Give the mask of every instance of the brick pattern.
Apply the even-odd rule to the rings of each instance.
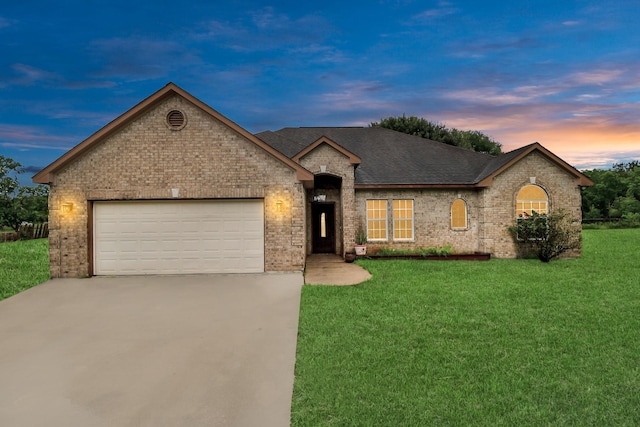
[[[548,194],[550,210],[562,208],[572,216],[581,221],[581,194],[577,179],[572,175],[538,152],[534,152],[494,178],[492,186],[481,192],[481,206],[485,213],[480,225],[482,232],[480,238],[480,247],[482,251],[489,252],[499,258],[512,258],[517,256],[515,244],[511,236],[508,232],[508,227],[514,225],[516,198],[518,191],[527,184],[534,183],[543,188]],[[579,256],[581,251],[575,251],[567,256]]]
[[[449,245],[456,251],[475,251],[488,252],[498,258],[513,258],[517,256],[515,244],[507,229],[515,222],[516,198],[518,191],[524,186],[533,182],[545,189],[549,197],[550,209],[562,208],[581,221],[581,195],[576,178],[541,154],[534,152],[496,177],[490,187],[478,191],[468,190],[434,190],[356,191],[357,223],[364,227],[366,223],[366,199],[386,199],[388,208],[388,242],[372,242],[370,246],[387,246],[399,248],[434,247]],[[393,242],[392,199],[414,199],[414,219],[415,239],[411,242]],[[451,202],[460,197],[467,202],[468,214],[468,228],[464,230],[455,230],[450,227],[450,214]],[[579,256],[581,251],[577,250],[566,256]]]
[[[384,191],[374,190],[357,190],[356,196],[357,224],[366,228],[366,199],[382,199],[387,200],[388,240],[383,242],[379,241],[371,242],[369,246],[383,246],[406,249],[410,249],[422,247],[438,247],[450,245],[457,251],[479,251],[479,218],[478,193],[470,190],[390,190]],[[414,199],[414,241],[393,241],[393,199]],[[451,203],[458,198],[462,198],[467,203],[468,219],[468,228],[461,230],[451,228]]]
[[[388,200],[388,241],[379,245],[407,248],[451,245],[455,251],[481,251],[508,258],[516,256],[515,245],[507,229],[514,222],[516,194],[521,187],[534,181],[548,192],[551,209],[563,208],[580,219],[581,194],[576,178],[541,154],[534,152],[496,177],[490,187],[478,190],[354,190],[354,167],[344,155],[323,143],[300,160],[301,165],[315,174],[329,174],[342,178],[341,190],[304,190],[291,169],[246,139],[178,95],[165,99],[104,139],[56,174],[49,198],[50,217],[49,228],[51,277],[82,277],[90,274],[91,231],[91,200],[173,199],[172,189],[179,189],[179,199],[261,198],[265,204],[265,271],[303,270],[306,253],[311,253],[311,205],[314,194],[323,193],[336,207],[336,253],[341,254],[353,250],[357,228],[366,225],[366,200],[371,198]],[[414,199],[414,241],[393,242],[392,199]],[[468,229],[455,230],[450,227],[450,205],[458,197],[466,201],[468,209]],[[183,111],[187,118],[187,125],[179,131],[170,129],[166,122],[166,114],[173,109]],[[61,204],[70,202],[74,205],[72,213],[61,213]]]
[[[322,144],[300,159],[300,164],[308,170],[316,174],[326,173],[343,178],[340,191],[332,190],[321,190],[309,191],[307,197],[307,224],[311,224],[311,205],[314,194],[325,194],[328,202],[336,202],[336,253],[343,255],[348,250],[352,250],[355,242],[356,225],[355,220],[354,167],[346,156],[327,144]],[[312,252],[311,227],[306,232],[308,253]],[[322,172],[321,166],[325,166],[325,172]]]
[[[82,277],[90,274],[89,254],[92,249],[89,240],[90,200],[172,199],[172,189],[179,189],[179,199],[262,198],[265,204],[265,271],[303,270],[305,260],[305,190],[296,179],[294,171],[266,152],[181,97],[176,95],[162,101],[94,146],[56,175],[56,181],[52,186],[49,200],[50,214],[50,252],[52,277]],[[166,123],[166,114],[174,109],[184,112],[188,122],[182,130],[171,130]],[[75,206],[70,214],[61,214],[61,203],[72,202]],[[280,210],[275,206],[278,199],[283,202]]]

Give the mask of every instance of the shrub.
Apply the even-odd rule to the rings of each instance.
[[[432,256],[443,256],[445,257],[451,255],[453,252],[451,245],[444,245],[446,246],[438,247],[417,248],[409,249],[401,249],[397,248],[383,247],[379,248],[376,252],[377,255],[386,256],[398,256],[415,255],[419,255],[423,257]]]
[[[572,217],[562,209],[558,209],[547,214],[539,214],[535,211],[530,215],[517,218],[514,226],[510,227],[509,231],[520,249],[521,255],[535,254],[543,262],[548,262],[564,253],[581,247],[581,232],[579,220]]]

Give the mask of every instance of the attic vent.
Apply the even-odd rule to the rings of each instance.
[[[183,128],[186,124],[186,119],[184,113],[178,110],[171,110],[167,115],[167,124],[171,130],[179,130]]]

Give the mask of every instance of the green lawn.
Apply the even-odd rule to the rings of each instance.
[[[367,261],[360,263],[373,273],[372,281],[353,287],[330,287],[308,286],[303,287],[292,415],[293,426],[352,425],[374,426],[483,425],[489,426],[592,425],[640,425],[640,229],[621,230],[589,230],[584,232],[584,255],[581,259],[555,261],[545,264],[535,260],[493,260],[489,262]]]
[[[0,300],[4,299],[45,281],[50,278],[49,268],[48,245],[48,239],[36,239],[23,241],[0,243]]]

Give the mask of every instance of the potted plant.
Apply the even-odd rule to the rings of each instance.
[[[366,247],[367,237],[366,233],[362,227],[360,227],[357,232],[355,242],[356,240],[355,251],[356,255],[358,256],[362,256],[366,255],[367,245]]]
[[[356,254],[353,252],[346,252],[345,255],[345,262],[350,263],[354,262],[356,258]]]

